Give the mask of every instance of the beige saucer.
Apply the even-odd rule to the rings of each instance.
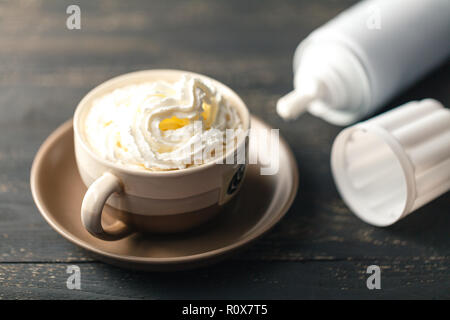
[[[82,227],[80,215],[81,202],[86,190],[77,170],[74,154],[72,119],[63,124],[49,136],[40,148],[34,160],[31,175],[31,188],[34,200],[44,218],[57,232],[70,241],[95,254],[98,259],[119,266],[144,270],[176,270],[196,267],[217,261],[261,236],[277,223],[285,214],[294,200],[298,187],[298,174],[296,162],[286,142],[280,137],[279,172],[275,175],[260,175],[260,164],[249,165],[244,184],[235,202],[229,206],[216,218],[199,228],[185,233],[155,235],[136,233],[117,241],[103,241],[92,236]],[[271,129],[268,125],[253,116],[251,120],[252,129]],[[250,140],[250,144],[258,142]]]

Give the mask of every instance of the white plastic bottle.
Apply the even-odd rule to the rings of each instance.
[[[310,34],[297,48],[294,57],[294,84],[295,90],[280,99],[277,105],[277,111],[284,119],[295,119],[305,110],[334,124],[346,125],[356,121],[372,113],[391,98],[449,57],[450,53],[450,0],[366,0],[355,5]]]

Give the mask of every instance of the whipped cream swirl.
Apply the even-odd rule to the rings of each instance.
[[[196,166],[214,160],[218,155],[216,151],[223,149],[226,143],[239,137],[243,132],[241,119],[236,111],[210,82],[189,76],[183,76],[178,82],[172,83],[160,81],[131,85],[118,89],[95,100],[85,119],[85,135],[93,151],[104,159],[125,166],[154,171],[182,169],[191,166]]]

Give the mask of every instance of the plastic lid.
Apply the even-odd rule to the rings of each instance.
[[[437,101],[429,99],[418,102],[411,102],[379,116],[345,129],[337,136],[332,147],[331,162],[332,171],[338,190],[346,203],[356,215],[369,224],[380,226],[391,225],[416,209],[432,200],[450,189],[450,110],[446,109]]]

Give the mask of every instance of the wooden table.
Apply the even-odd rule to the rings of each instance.
[[[0,3],[0,299],[46,298],[76,299],[145,298],[155,299],[178,298],[251,298],[255,299],[342,298],[450,298],[450,194],[445,195],[390,228],[375,228],[363,223],[352,214],[339,197],[331,176],[329,163],[331,143],[341,129],[307,114],[295,122],[285,123],[274,113],[277,99],[292,88],[292,57],[295,46],[309,33],[355,1],[205,1],[75,1],[81,7],[81,30],[67,30],[66,25],[66,9],[73,1],[9,1]],[[65,240],[49,227],[40,215],[32,200],[29,184],[30,165],[40,144],[60,124],[71,117],[78,102],[91,88],[109,78],[126,72],[153,68],[172,68],[189,70],[209,75],[229,85],[245,100],[252,112],[280,130],[295,152],[300,174],[300,189],[293,206],[279,225],[245,252],[217,265],[197,270],[172,273],[150,273],[127,271],[98,262],[81,249]],[[391,108],[410,100],[433,97],[450,106],[450,65],[446,64],[386,106]],[[67,266],[74,264],[81,268],[82,290],[66,289]],[[367,290],[366,267],[380,265],[382,290]]]

